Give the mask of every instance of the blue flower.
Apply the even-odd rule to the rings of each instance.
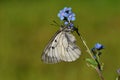
[[[74,25],[75,24],[71,23],[70,22],[69,27],[74,27]]]
[[[60,20],[64,20],[64,18],[68,16],[67,12],[66,14],[64,10],[62,10],[58,13],[58,18],[59,16]]]
[[[66,25],[70,24],[66,21],[63,23]]]
[[[70,13],[71,13],[72,8],[68,7],[70,8],[65,7],[63,10],[65,12],[69,14]]]
[[[98,43],[96,43],[95,46],[96,49],[99,50],[103,49],[104,47],[102,44]]]
[[[74,13],[70,13],[68,17],[68,21],[74,21],[75,19],[75,14]]]
[[[75,25],[71,22],[69,22],[65,21],[64,24],[70,29],[72,29],[74,26]]]
[[[76,20],[75,19],[75,15],[76,14],[72,13],[72,8],[69,8],[65,7],[64,9],[60,10],[59,14],[58,12],[58,18],[59,16],[60,20],[64,20],[68,22]]]

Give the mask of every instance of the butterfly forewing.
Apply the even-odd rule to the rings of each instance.
[[[57,40],[59,40],[59,38],[61,30],[58,30],[55,34],[50,40],[48,44],[45,48],[42,54],[42,61],[46,63],[56,63],[61,61],[59,57],[59,54],[55,53],[58,52],[59,49],[55,48],[58,42]],[[56,60],[57,58],[57,62]],[[53,52],[54,52],[54,53],[53,54]],[[56,56],[57,56],[57,57],[56,58]]]
[[[67,31],[64,29],[61,30],[57,32],[56,33],[50,41],[49,43],[44,50],[42,56],[42,61],[46,63],[56,63],[62,61],[70,62],[74,61],[79,58],[79,57],[81,53],[80,49],[79,48],[75,43],[76,41],[75,37],[70,33],[72,32]]]

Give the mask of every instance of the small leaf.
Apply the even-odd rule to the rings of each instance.
[[[120,76],[119,75],[116,79],[116,80],[120,80]]]
[[[98,64],[96,61],[90,58],[86,58],[86,61],[90,64],[88,65],[94,68],[96,68]]]
[[[97,65],[97,62],[94,60],[90,58],[86,58],[86,61],[90,63],[90,64]]]
[[[118,77],[115,79],[118,80]]]

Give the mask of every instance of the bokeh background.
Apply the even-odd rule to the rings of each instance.
[[[41,60],[41,55],[44,48],[53,34],[60,28],[55,26],[49,25],[53,23],[52,21],[55,20],[59,23],[61,22],[57,16],[57,15],[60,9],[64,8],[65,6],[70,7],[72,7],[73,11],[76,15],[76,20],[74,23],[79,26],[79,30],[83,36],[87,43],[90,48],[91,48],[95,45],[94,44],[98,42],[104,44],[105,48],[101,57],[101,61],[104,62],[104,66],[103,75],[105,79],[106,80],[114,80],[117,76],[116,70],[120,67],[120,0],[0,0],[0,80],[99,80],[99,79],[98,75],[94,69],[90,68],[86,65],[85,58],[90,56],[86,53],[86,50],[76,34],[73,35],[75,35],[77,39],[77,43],[81,48],[82,54],[80,58],[74,62],[70,63],[60,62],[62,63],[54,64],[44,64]]]

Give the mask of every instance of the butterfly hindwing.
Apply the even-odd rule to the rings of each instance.
[[[74,36],[69,32],[65,33],[65,36],[67,40],[68,44],[69,45],[65,48],[67,52],[66,54],[68,54],[70,58],[71,59],[66,60],[70,62],[76,60],[78,57],[79,59],[79,57],[81,53],[81,52],[78,46],[75,44],[76,40]]]

